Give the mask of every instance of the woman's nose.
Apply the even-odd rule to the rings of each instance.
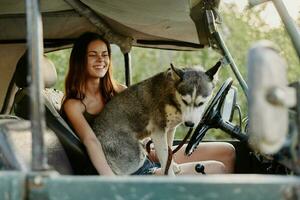
[[[103,60],[104,58],[105,57],[100,54],[98,54],[97,57],[98,60]]]

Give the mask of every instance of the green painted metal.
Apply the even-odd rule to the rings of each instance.
[[[29,199],[35,200],[37,199],[62,200],[86,200],[90,199],[109,200],[155,200],[159,199],[168,200],[175,200],[182,199],[186,200],[203,199],[212,199],[259,200],[291,199],[299,197],[297,191],[300,186],[300,179],[296,177],[261,175],[209,175],[211,176],[185,177],[155,177],[151,176],[135,177],[114,177],[114,178],[94,176],[62,176],[46,177],[38,181],[39,185],[29,188]]]
[[[255,175],[214,175],[204,176],[166,177],[144,176],[117,177],[85,176],[62,176],[55,173],[39,173],[27,174],[19,172],[8,172],[2,171],[0,174],[0,200],[88,200],[92,199],[103,200],[156,200],[160,199],[167,200],[177,200],[181,199],[188,200],[216,199],[249,200],[254,200],[299,199],[300,195],[300,178],[293,176]]]
[[[0,171],[0,199],[3,200],[20,200],[25,199],[25,194],[26,189],[25,178],[26,177],[24,173],[16,172]]]

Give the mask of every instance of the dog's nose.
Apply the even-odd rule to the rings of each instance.
[[[184,122],[184,123],[186,127],[190,127],[190,128],[194,127],[194,123],[190,121],[188,121]]]

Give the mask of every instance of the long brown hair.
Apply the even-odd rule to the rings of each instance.
[[[90,32],[86,32],[79,37],[75,42],[72,49],[69,62],[69,68],[68,73],[65,80],[65,96],[63,100],[63,104],[67,99],[78,99],[82,101],[85,97],[85,85],[87,78],[87,51],[88,45],[92,42],[96,40],[101,40],[106,44],[108,51],[110,62],[109,67],[108,65],[108,70],[104,77],[100,79],[100,83],[101,87],[99,87],[101,94],[103,97],[106,104],[116,93],[116,83],[112,76],[111,48],[109,42],[100,36],[99,34]]]

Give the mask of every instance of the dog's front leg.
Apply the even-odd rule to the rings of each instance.
[[[172,148],[175,134],[176,128],[169,128],[167,131],[167,139],[169,147]],[[179,165],[174,161],[174,157],[173,155],[172,160],[170,165],[170,169],[172,167],[175,174],[176,174],[180,173],[181,169]]]
[[[157,156],[159,160],[161,165],[162,172],[163,174],[166,168],[168,157],[168,149],[167,134],[164,132],[163,131],[159,131],[151,134],[151,137],[153,141]],[[172,161],[168,171],[168,175],[173,176],[175,176],[172,165]]]
[[[175,134],[175,128],[171,128],[167,130],[167,139],[169,147],[172,147],[173,145],[174,138]]]

